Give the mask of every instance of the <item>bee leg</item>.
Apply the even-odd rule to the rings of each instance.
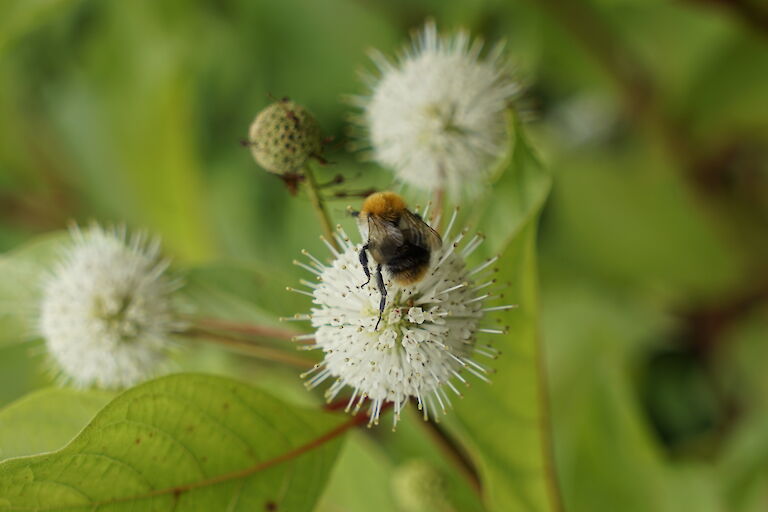
[[[386,303],[387,291],[384,282],[382,272],[382,265],[378,264],[376,271],[377,285],[381,295],[379,310],[379,316],[375,328],[377,330],[383,314],[385,307]]]
[[[359,259],[362,266],[365,274],[367,278],[367,281],[361,285],[360,284],[360,288],[364,287],[370,282],[371,278],[368,262],[368,258],[367,254],[368,244],[365,244],[362,248],[359,254]]]

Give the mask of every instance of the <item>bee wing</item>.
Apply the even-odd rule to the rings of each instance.
[[[404,243],[404,236],[398,227],[392,224],[382,217],[372,215],[368,215],[367,219],[368,229],[368,238],[369,242],[374,241],[376,245],[392,245],[398,247]]]
[[[408,240],[412,243],[419,246],[435,250],[441,247],[442,243],[440,235],[419,216],[406,209],[400,219],[400,229],[405,235]]]

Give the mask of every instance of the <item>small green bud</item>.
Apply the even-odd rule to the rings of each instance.
[[[413,459],[398,467],[393,474],[392,481],[393,494],[400,509],[404,512],[455,512],[446,495],[446,483],[439,471],[425,460]]]
[[[282,175],[293,173],[303,166],[307,159],[312,156],[318,156],[322,148],[320,129],[316,120],[304,107],[286,99],[271,104],[258,114],[249,129],[249,143],[253,155],[257,163],[269,172]]]

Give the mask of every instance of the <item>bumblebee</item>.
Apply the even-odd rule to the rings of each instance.
[[[422,220],[420,216],[408,210],[403,199],[393,192],[377,192],[367,197],[364,202],[361,211],[351,213],[357,217],[360,230],[364,237],[367,232],[367,241],[359,253],[359,258],[367,280],[361,287],[366,286],[371,280],[372,276],[369,266],[368,254],[376,263],[375,275],[378,289],[381,295],[378,320],[374,329],[378,329],[386,303],[387,292],[381,269],[386,269],[396,283],[403,285],[409,285],[419,281],[424,277],[429,267],[432,252],[440,248],[442,244],[439,234]]]

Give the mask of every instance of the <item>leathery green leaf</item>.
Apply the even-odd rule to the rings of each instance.
[[[31,393],[0,411],[0,460],[52,451],[62,447],[78,433],[115,394],[111,392],[96,390],[83,390],[48,388]]]
[[[123,393],[101,411],[87,427],[69,445],[54,453],[5,461],[0,467],[0,510],[93,511],[140,510],[144,511],[261,510],[310,511],[324,485],[339,448],[339,436],[349,418],[292,407],[248,385],[224,378],[192,374],[180,374],[155,380]]]
[[[456,404],[457,414],[465,442],[470,448],[481,474],[484,498],[491,511],[544,511],[557,510],[553,492],[554,484],[547,453],[548,435],[543,419],[546,413],[542,401],[541,375],[537,301],[535,250],[535,220],[530,220],[503,254],[502,279],[511,279],[510,288],[504,292],[506,300],[519,306],[503,319],[509,323],[509,332],[495,345],[501,349],[502,354],[492,365],[496,370],[490,384],[478,383],[473,385],[465,399]]]
[[[465,399],[456,404],[460,435],[468,446],[480,472],[484,499],[489,510],[509,512],[519,511],[538,512],[559,510],[555,479],[550,467],[549,444],[544,397],[539,335],[537,293],[536,232],[538,217],[549,188],[550,178],[542,169],[519,131],[516,139],[510,179],[519,184],[513,200],[516,210],[504,214],[504,223],[514,227],[504,237],[501,256],[497,264],[499,271],[498,280],[506,285],[503,303],[518,306],[512,311],[504,312],[501,321],[509,327],[507,333],[497,338],[478,340],[482,344],[492,340],[502,356],[486,365],[495,368],[490,385],[480,382],[473,384]]]
[[[47,20],[60,10],[78,2],[71,0],[30,0],[23,2],[4,2],[0,8],[0,54],[4,51],[10,43]]]

